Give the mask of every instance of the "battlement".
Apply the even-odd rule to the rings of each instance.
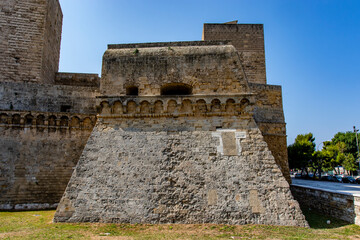
[[[55,82],[56,85],[65,85],[76,86],[95,87],[99,87],[100,85],[100,77],[96,74],[73,73],[66,73],[60,72],[62,73],[56,73]]]
[[[228,40],[232,44],[240,51],[264,51],[264,41],[263,24],[229,24],[209,23],[205,23],[203,29],[203,41],[210,40]]]
[[[221,45],[225,45],[229,44],[229,41],[220,40],[218,41],[215,40],[211,41],[189,41],[169,42],[161,42],[141,43],[121,44],[110,44],[108,45],[108,49],[114,49],[133,48],[140,48],[161,47],[181,47],[198,46],[202,46]]]

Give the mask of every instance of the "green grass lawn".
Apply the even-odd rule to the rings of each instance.
[[[8,212],[0,212],[0,239],[110,239],[118,239],[122,240],[139,239],[226,239],[360,239],[360,226],[353,225],[307,210],[304,213],[311,227],[310,229],[297,227],[288,227],[257,225],[246,225],[240,226],[208,224],[194,224],[190,225],[178,224],[153,225],[151,224],[111,224],[89,223],[72,224],[64,223],[52,223],[52,219],[55,211]],[[331,225],[326,223],[327,219],[331,221]]]

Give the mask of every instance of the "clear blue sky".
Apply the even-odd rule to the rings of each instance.
[[[223,0],[219,1],[203,0],[166,0],[60,0],[64,16],[60,64],[60,71],[69,72],[100,73],[102,56],[108,44],[118,43],[201,40],[203,23],[220,23],[238,19],[240,23],[264,23],[267,78],[268,84],[281,85],[283,90],[283,100],[288,138],[288,144],[292,144],[297,134],[311,132],[315,135],[317,143],[331,139],[338,131],[351,131],[353,125],[360,126],[360,0]]]

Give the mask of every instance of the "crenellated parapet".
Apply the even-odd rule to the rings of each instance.
[[[96,115],[79,114],[58,112],[59,113],[54,112],[16,111],[0,111],[0,127],[21,128],[35,128],[40,129],[51,128],[52,130],[61,129],[86,130],[91,131],[96,122]]]

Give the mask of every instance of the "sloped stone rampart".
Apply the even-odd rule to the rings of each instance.
[[[100,122],[95,126],[61,201],[54,218],[54,222],[100,222],[161,223],[216,223],[239,224],[268,224],[298,226],[308,226],[298,204],[292,197],[289,187],[262,137],[261,132],[256,128],[235,130],[162,132],[148,131],[125,131],[115,125],[107,125]],[[229,146],[237,146],[237,152],[230,151]]]

